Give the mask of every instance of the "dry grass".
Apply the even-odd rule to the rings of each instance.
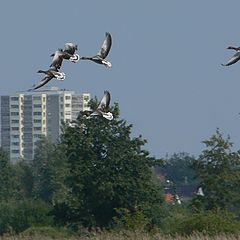
[[[145,233],[124,232],[116,234],[117,233],[103,232],[101,233],[89,233],[88,236],[76,237],[53,237],[36,235],[32,236],[25,236],[21,235],[15,236],[7,236],[0,237],[0,240],[53,240],[51,239],[58,240],[240,240],[240,235],[237,236],[233,235],[221,235],[212,237],[208,236],[205,236],[201,234],[194,234],[190,236],[186,237],[180,236],[173,237],[169,236],[164,236],[160,234],[156,234],[152,235]]]

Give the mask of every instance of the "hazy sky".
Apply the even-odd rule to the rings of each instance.
[[[53,79],[48,85],[84,92],[88,92],[101,98],[104,90],[109,90],[112,95],[112,102],[119,102],[122,118],[133,124],[133,136],[141,134],[148,140],[147,148],[154,156],[159,157],[176,152],[184,151],[197,156],[204,148],[202,141],[210,137],[218,126],[225,136],[229,135],[239,150],[240,137],[240,62],[229,67],[223,67],[219,64],[226,62],[235,52],[226,49],[229,45],[240,46],[239,13],[240,1],[230,1],[204,0],[200,1],[186,0],[144,0],[135,1],[123,0],[119,1],[105,0],[71,0],[67,1],[59,0],[43,0],[39,1],[25,0],[6,0],[1,2],[0,9],[1,43],[1,73],[0,80],[1,84],[0,95],[13,94],[18,91],[25,90],[41,79],[42,75],[35,73],[40,69],[47,69],[51,61],[50,54],[68,42],[78,43],[79,48],[78,53],[83,56],[96,54],[105,38],[105,32],[109,31],[113,38],[113,44],[108,59],[114,66],[109,70],[102,66],[86,61],[75,64],[64,62],[61,70],[65,72],[66,78],[63,83]]]

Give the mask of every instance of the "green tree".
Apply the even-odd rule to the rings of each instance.
[[[23,160],[21,160],[12,166],[13,170],[13,174],[12,179],[14,180],[15,184],[15,197],[13,197],[17,200],[22,199],[28,199],[32,198],[33,182],[33,175],[30,166]]]
[[[231,210],[238,211],[240,210],[240,196],[239,192],[240,174],[240,152],[235,152],[231,150],[233,145],[230,141],[230,137],[224,139],[218,128],[215,134],[208,140],[202,142],[207,146],[200,156],[198,161],[195,161],[193,166],[198,175],[200,179],[200,184],[203,189],[204,195],[194,199],[193,203],[196,202],[199,204],[199,199],[201,203],[202,201],[204,207],[209,210],[218,208]]]
[[[38,141],[33,161],[31,167],[33,178],[33,195],[34,199],[40,199],[54,204],[55,202],[60,201],[65,193],[64,185],[65,173],[67,169],[64,165],[65,160],[60,148],[58,148],[53,144],[46,138],[42,136],[42,139]]]
[[[124,120],[119,120],[119,109],[117,103],[111,110],[114,115],[114,120],[110,121],[99,117],[89,119],[84,113],[80,115],[74,127],[65,126],[61,138],[60,148],[64,149],[67,160],[69,174],[66,179],[66,185],[68,189],[68,194],[64,205],[58,206],[56,215],[61,213],[65,210],[66,214],[56,216],[63,221],[68,222],[78,222],[86,226],[107,226],[119,212],[119,209],[126,209],[127,214],[135,213],[138,211],[142,212],[150,219],[149,213],[152,207],[156,206],[160,207],[162,200],[162,192],[159,185],[155,184],[152,177],[153,173],[151,169],[157,162],[155,158],[150,157],[148,152],[142,149],[146,141],[140,136],[135,138],[131,138],[131,133],[132,125],[128,125]],[[91,104],[96,105],[96,101]]]
[[[12,198],[14,193],[13,189],[15,186],[14,187],[14,182],[12,177],[13,175],[13,171],[9,158],[5,152],[1,149],[0,150],[0,201],[7,200],[10,198]]]
[[[158,167],[156,169],[158,173],[165,175],[167,179],[171,179],[170,180],[178,185],[187,184],[191,184],[196,182],[195,173],[195,172],[192,167],[193,162],[196,161],[194,157],[189,155],[188,153],[182,152],[180,153],[175,153],[169,158],[164,159],[163,162],[162,166]]]

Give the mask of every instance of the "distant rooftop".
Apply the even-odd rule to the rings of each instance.
[[[79,94],[80,92],[81,91],[77,91],[65,89],[60,89],[59,87],[53,86],[45,86],[41,88],[36,90],[20,91],[16,92],[16,94],[24,94],[28,95],[27,94],[31,95],[35,93],[43,93],[54,94],[58,94],[64,92],[69,92],[73,94],[74,93]],[[80,93],[82,94],[86,94],[86,93]],[[87,93],[87,95],[88,94],[90,93]]]

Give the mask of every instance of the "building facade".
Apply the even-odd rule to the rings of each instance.
[[[34,156],[34,150],[36,143],[40,138],[41,136],[45,136],[49,138],[52,143],[56,142],[61,132],[61,123],[74,120],[76,119],[80,111],[89,110],[88,103],[90,99],[90,93],[85,93],[81,94],[66,90],[61,90],[55,87],[51,87],[38,91],[21,92],[8,96],[1,96],[1,146],[9,155],[11,161],[15,162],[22,158],[27,161],[31,161]]]

